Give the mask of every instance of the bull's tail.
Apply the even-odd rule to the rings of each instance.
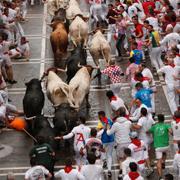
[[[107,61],[105,56],[104,53],[103,48],[101,43],[100,45],[100,49],[104,60]]]

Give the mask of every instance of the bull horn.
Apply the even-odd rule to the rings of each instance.
[[[95,32],[93,31],[95,30],[91,31],[87,34],[89,35]]]
[[[78,66],[78,67],[82,68],[84,66],[80,65],[80,63],[79,61]]]
[[[67,49],[68,52],[70,52],[74,50],[75,49],[70,48],[72,49]]]
[[[67,65],[65,69],[57,68],[57,71],[62,72],[67,72]]]
[[[101,29],[104,31],[109,31],[109,29]]]
[[[100,67],[98,66],[92,66],[93,69],[100,69]]]
[[[88,50],[91,48],[89,47],[83,47],[83,49]]]

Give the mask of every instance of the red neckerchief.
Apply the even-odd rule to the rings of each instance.
[[[73,168],[71,167],[73,166],[65,166],[64,170],[66,174],[67,173],[70,173]]]
[[[128,174],[131,180],[135,180],[141,175],[137,172],[129,172]]]
[[[108,124],[108,118],[107,117],[103,117],[102,119],[101,117],[101,121],[106,124]]]
[[[138,147],[142,146],[141,145],[141,141],[138,139],[132,139],[132,143]]]
[[[176,56],[180,57],[180,54],[176,54]]]
[[[175,121],[176,119],[176,123],[180,123],[180,118],[176,118]]]
[[[178,154],[180,154],[180,150],[179,149]]]
[[[116,96],[112,96],[110,100],[110,102],[114,100],[115,102],[117,99],[117,97]]]
[[[175,64],[169,64],[169,67],[170,65],[173,69],[175,66]]]
[[[136,81],[144,82],[142,81],[148,81],[151,80],[147,77],[142,77],[141,79],[137,79],[135,76],[134,79]]]

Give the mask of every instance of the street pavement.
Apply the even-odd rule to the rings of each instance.
[[[31,57],[29,63],[22,60],[14,60],[13,63],[14,74],[15,78],[18,82],[17,84],[11,85],[8,86],[9,90],[9,97],[14,105],[16,105],[18,109],[22,109],[22,101],[25,91],[25,82],[27,82],[33,78],[40,78],[42,75],[45,69],[53,66],[53,57],[49,39],[49,35],[52,29],[48,25],[49,19],[47,16],[47,11],[46,6],[40,5],[36,5],[32,7],[29,7],[28,11],[27,20],[29,20],[22,25],[25,31],[25,34],[30,43],[31,51]],[[23,179],[24,172],[28,169],[29,165],[29,159],[28,154],[33,145],[32,141],[27,135],[22,132],[18,132],[14,130],[7,130],[6,128],[0,136],[0,144],[11,146],[12,150],[7,156],[4,154],[4,157],[0,156],[0,180],[4,180],[8,172],[14,172],[16,176],[16,179],[20,180]],[[109,106],[109,104],[105,95],[106,92],[109,88],[109,81],[107,78],[103,77],[101,85],[98,85],[96,80],[93,81],[91,86],[89,100],[90,98],[91,110],[90,108],[87,124],[90,127],[96,127],[98,120],[97,115],[97,111],[104,110],[110,117],[111,113]],[[161,113],[165,114],[167,123],[172,120],[172,116],[166,96],[166,90],[164,84],[164,79],[157,77],[155,77],[157,87],[156,102],[155,100],[156,108],[156,114]],[[131,98],[131,94],[130,85],[124,81],[119,96],[128,104],[130,104]],[[72,156],[73,156],[72,150],[62,149],[58,154],[58,160],[56,164],[57,168],[61,168],[64,163],[64,159],[69,155],[69,151]],[[53,115],[53,109],[51,103],[46,99],[44,110],[44,114],[49,115]],[[118,169],[119,168],[116,163],[115,153],[114,152],[113,165],[113,180],[117,179]],[[171,147],[171,151],[168,156],[168,164],[167,172],[172,172],[172,166],[173,150]],[[127,58],[124,58],[122,61],[118,62],[124,71],[127,66]],[[82,3],[81,4],[81,8],[85,11],[89,8]],[[93,64],[92,58],[88,54],[88,63]],[[150,179],[157,179],[156,172]],[[102,67],[105,61],[101,60]],[[0,154],[3,154],[1,151],[0,149]],[[45,93],[45,87],[44,90]]]

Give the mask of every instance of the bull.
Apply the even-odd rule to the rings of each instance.
[[[66,62],[67,72],[66,71],[67,77],[66,82],[69,83],[71,79],[75,76],[76,72],[80,69],[80,67],[78,67],[78,63],[82,64],[80,65],[86,65],[87,63],[87,53],[85,49],[84,49],[82,44],[80,45],[79,45],[72,51],[70,56],[68,58]]]
[[[54,126],[54,128],[56,136],[60,136],[68,133],[77,125],[78,113],[77,111],[70,107],[71,106],[67,103],[64,103],[59,106],[55,108],[55,116],[53,120]]]
[[[53,30],[50,36],[50,40],[54,56],[55,64],[55,66],[63,66],[61,60],[66,56],[68,44],[68,36],[67,27],[65,27],[65,19],[63,19],[59,17],[56,16],[53,20],[51,24],[51,26]],[[64,13],[66,12],[62,9],[62,10]]]
[[[37,138],[39,136],[43,137],[45,142],[51,145],[51,146],[55,151],[57,148],[57,141],[54,140],[55,135],[55,131],[54,130],[50,125],[50,124],[47,119],[47,118],[42,115],[38,116],[37,115],[34,119],[32,133],[35,138]]]
[[[94,69],[98,67],[93,67],[89,65],[85,65],[87,66],[84,66],[80,69],[78,71],[75,75],[71,80],[69,83],[69,100],[70,106],[78,110],[79,110],[80,107],[84,99],[85,97],[86,99],[86,107],[89,108],[90,106],[89,102],[88,101],[88,96],[90,88],[91,79],[91,75],[93,70]]]
[[[33,117],[40,115],[41,115],[42,110],[44,106],[44,100],[45,102],[44,94],[42,90],[41,83],[41,81],[37,79],[33,79],[26,83],[25,82],[26,88],[26,90],[25,95],[23,99],[23,107],[24,113],[26,117],[31,119],[32,120],[32,116]],[[30,121],[31,120],[27,121],[28,125],[28,130],[31,131],[32,131],[32,121]]]
[[[41,115],[42,110],[44,106],[44,100],[45,102],[44,94],[42,90],[41,83],[41,81],[37,79],[33,79],[26,83],[25,82],[26,88],[26,90],[25,95],[23,99],[23,107],[25,115],[25,116],[29,118],[34,116]]]

